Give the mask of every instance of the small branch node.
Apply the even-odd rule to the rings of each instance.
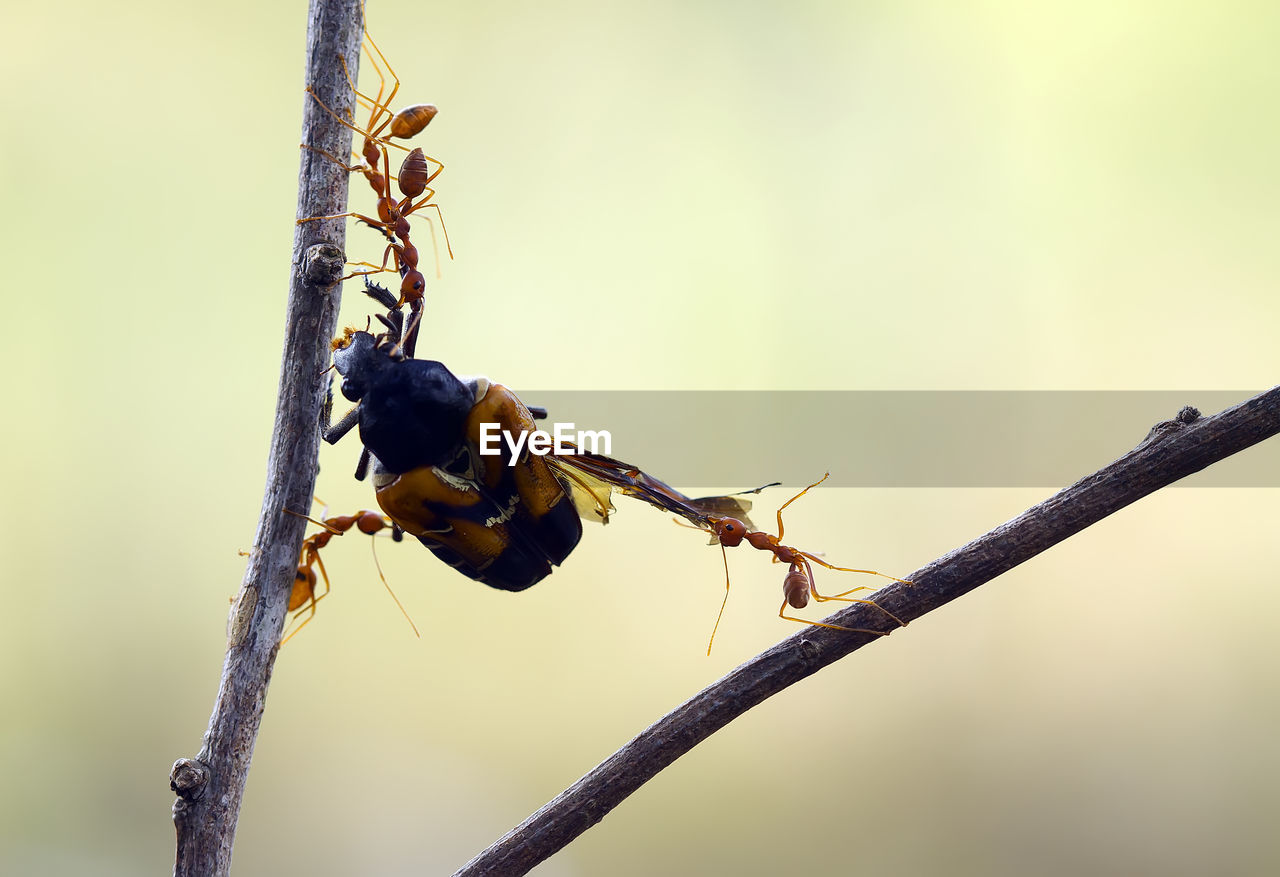
[[[1156,423],[1150,430],[1138,447],[1142,447],[1156,441],[1161,441],[1183,430],[1187,426],[1200,420],[1202,415],[1197,408],[1188,405],[1180,409],[1174,419]]]
[[[346,263],[344,250],[330,243],[324,242],[309,246],[303,255],[303,274],[309,284],[322,287],[322,292],[326,293],[338,283],[342,278]]]
[[[816,643],[807,638],[802,638],[797,645],[797,654],[800,660],[806,664],[815,660],[819,655],[820,650]]]
[[[228,617],[227,634],[229,646],[237,648],[243,644],[252,627],[253,618],[258,605],[259,588],[254,584],[248,584],[238,592]]]
[[[179,758],[173,765],[171,770],[170,783],[171,790],[179,796],[183,801],[196,801],[202,797],[207,787],[210,776],[210,771],[207,765],[195,759]]]

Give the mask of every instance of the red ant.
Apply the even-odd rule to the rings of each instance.
[[[751,547],[772,553],[774,561],[790,564],[783,585],[784,598],[779,613],[780,618],[831,629],[886,635],[879,631],[852,628],[785,615],[787,606],[797,609],[804,608],[811,598],[819,602],[836,601],[872,605],[905,628],[906,623],[871,600],[848,598],[848,594],[871,588],[861,586],[830,596],[821,595],[817,590],[811,563],[816,563],[828,569],[879,576],[906,584],[911,582],[871,570],[838,567],[813,554],[780,543],[784,532],[782,510],[830,477],[828,473],[783,504],[777,511],[778,532],[777,536],[761,531],[751,530],[742,520],[732,517],[705,516],[699,522],[721,545],[726,569],[726,593],[708,647],[709,656],[728,597],[729,583],[726,547],[735,547],[746,541]]]
[[[388,146],[406,148],[390,142],[393,137],[408,138],[420,133],[438,112],[431,104],[413,105],[393,114],[388,107],[399,89],[400,81],[378,46],[366,32],[365,39],[372,48],[369,58],[379,78],[377,97],[370,97],[357,90],[343,59],[344,72],[357,98],[370,105],[371,113],[366,128],[360,128],[331,109],[308,87],[308,91],[321,107],[336,120],[364,137],[362,149],[364,164],[349,165],[322,149],[303,145],[323,155],[350,172],[359,171],[365,176],[378,198],[376,219],[357,212],[304,218],[299,223],[335,218],[354,217],[382,231],[389,239],[381,264],[354,262],[374,270],[354,272],[341,280],[387,270],[388,260],[393,261],[393,269],[402,275],[400,303],[420,301],[427,285],[418,267],[418,251],[409,238],[408,216],[425,206],[436,208],[451,258],[452,253],[439,205],[431,202],[436,192],[428,185],[443,171],[444,165],[418,148],[410,149],[395,178],[390,175]],[[374,57],[375,52],[395,82],[385,100],[386,77]],[[403,197],[399,201],[392,195],[389,179],[395,179]]]
[[[362,510],[352,515],[342,515],[317,520],[286,509],[288,513],[303,517],[325,528],[304,540],[286,612],[296,612],[293,621],[297,623],[304,610],[309,610],[307,616],[280,641],[282,646],[315,617],[317,603],[329,594],[330,582],[319,551],[336,535],[342,535],[354,527],[361,532],[371,536],[385,529],[394,529],[394,523],[377,512]],[[382,582],[414,630],[416,636],[420,634],[383,575],[375,551],[374,558]],[[316,566],[324,583],[323,593],[316,595],[317,576]]]

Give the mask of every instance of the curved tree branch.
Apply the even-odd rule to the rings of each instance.
[[[1204,420],[1195,409],[1185,407],[1175,420],[1158,424],[1138,447],[1116,461],[979,538],[911,574],[912,586],[893,585],[876,593],[876,603],[908,622],[961,596],[1146,495],[1280,432],[1280,391],[1280,386]],[[689,750],[754,705],[880,637],[813,627],[795,634],[735,670],[665,716],[455,873],[459,875],[523,875],[591,827],[634,791]],[[873,606],[854,605],[826,620],[844,626],[890,632],[897,626]]]
[[[221,875],[229,873],[236,824],[306,524],[302,518],[285,514],[283,509],[308,510],[315,482],[324,383],[319,378],[327,364],[339,303],[338,281],[344,268],[345,219],[306,223],[296,227],[277,408],[269,454],[266,490],[254,543],[242,585],[228,621],[228,648],[213,714],[198,756],[175,762],[170,779],[178,798],[172,809],[178,838],[174,875]],[[350,110],[355,99],[338,59],[342,56],[355,76],[363,30],[358,0],[311,0],[308,15],[306,81],[323,101],[340,113]],[[299,182],[298,218],[338,214],[347,209],[348,172],[312,150],[302,149]],[[304,143],[340,156],[350,153],[352,133],[306,96],[303,113]]]

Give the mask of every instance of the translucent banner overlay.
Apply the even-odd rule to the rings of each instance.
[[[1063,487],[1100,468],[1137,446],[1155,423],[1173,419],[1183,406],[1192,405],[1208,416],[1257,394],[1249,391],[767,391],[550,391],[520,393],[527,404],[547,407],[550,417],[539,426],[572,422],[577,430],[607,430],[612,438],[611,454],[673,485],[748,488],[772,481],[801,486],[831,471],[829,485],[848,487]],[[1187,487],[1280,487],[1280,441],[1264,442],[1178,483]]]

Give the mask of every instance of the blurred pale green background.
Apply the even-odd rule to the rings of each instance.
[[[1280,7],[1266,3],[395,3],[372,0],[369,23],[405,81],[404,97],[442,107],[422,144],[448,164],[438,186],[457,256],[431,290],[422,352],[521,389],[1261,389],[1276,382]],[[0,872],[158,874],[172,865],[170,762],[198,750],[222,661],[225,614],[255,529],[277,375],[298,162],[304,3],[22,4],[7,11],[2,185],[7,351],[0,696]],[[537,873],[549,875],[682,873],[1109,874],[1275,873],[1279,868],[1276,491],[1167,490],[755,710],[680,761]],[[448,873],[675,704],[794,628],[775,618],[780,573],[757,554],[731,556],[735,589],[712,659],[701,654],[722,593],[719,554],[647,508],[631,506],[587,538],[562,571],[524,595],[496,593],[451,573],[419,547],[381,543],[382,564],[424,634],[416,641],[378,584],[364,540],[337,540],[326,554],[336,593],[278,662],[238,834],[237,874]],[[840,561],[904,574],[1040,500],[1048,491],[818,491],[794,508],[787,535]],[[356,447],[326,449],[317,492],[337,511],[372,505],[369,488],[350,479]],[[813,472],[840,468],[840,441],[813,427]],[[375,257],[376,236],[355,228],[351,252]],[[353,290],[347,320],[364,322]]]

